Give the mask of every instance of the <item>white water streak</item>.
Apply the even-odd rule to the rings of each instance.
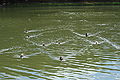
[[[120,46],[115,44],[116,43],[113,44],[112,42],[105,38],[96,36],[99,38],[103,40],[113,46],[114,48],[119,49],[120,49]]]

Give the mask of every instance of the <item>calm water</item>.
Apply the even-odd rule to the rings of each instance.
[[[7,8],[0,8],[0,79],[3,80],[12,80],[10,79],[17,80],[120,80],[120,6],[50,6],[48,7],[21,7],[13,8],[15,7]],[[25,56],[21,60],[19,57],[22,52]],[[59,58],[61,56],[63,57],[63,61],[60,61]],[[85,36],[86,33],[88,33],[88,37]],[[45,44],[45,46],[42,45]]]

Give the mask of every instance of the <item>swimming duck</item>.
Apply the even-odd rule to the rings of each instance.
[[[57,43],[60,44],[60,42]]]
[[[42,45],[43,46],[45,46],[44,42]]]
[[[97,40],[95,43],[98,44],[99,44]]]
[[[22,54],[21,53],[20,58],[23,58],[24,54]]]
[[[88,33],[84,34],[87,36],[85,37],[88,37]]]
[[[59,60],[60,59],[61,62],[63,59],[64,58],[60,56]]]

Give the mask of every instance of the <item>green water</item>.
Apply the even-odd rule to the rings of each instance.
[[[3,80],[120,80],[120,11],[119,6],[47,6],[43,7],[22,7],[0,8],[0,79]],[[23,52],[24,56],[21,60],[19,57]],[[61,56],[63,57],[63,61],[60,61],[59,58]],[[88,33],[88,37],[85,36],[86,33]],[[45,46],[42,45],[45,44]]]

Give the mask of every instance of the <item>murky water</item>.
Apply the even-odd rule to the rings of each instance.
[[[3,80],[11,79],[20,80],[32,80],[36,79],[41,80],[120,80],[120,10],[119,6],[50,6],[46,7],[22,7],[0,8],[0,79]],[[20,59],[20,54],[24,54],[24,58]],[[63,61],[60,61],[59,58],[61,56],[63,57]],[[87,37],[85,36],[87,32]]]

